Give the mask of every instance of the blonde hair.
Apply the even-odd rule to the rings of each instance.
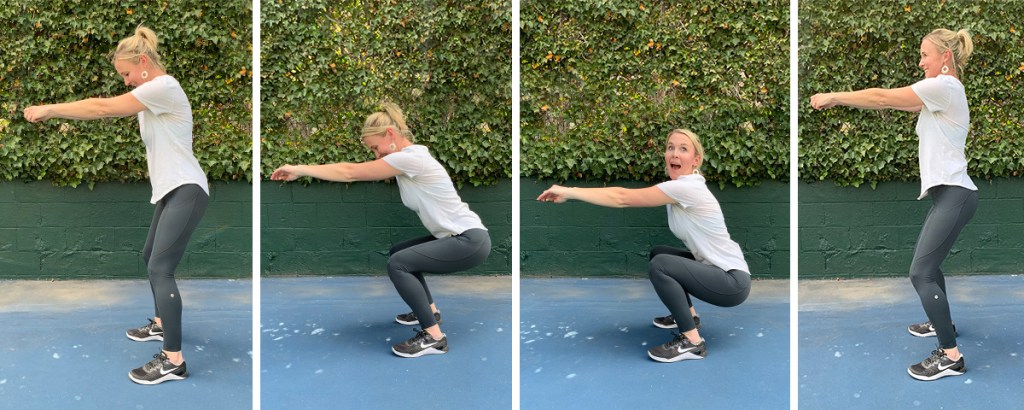
[[[381,104],[382,111],[371,113],[365,121],[362,130],[361,137],[375,136],[383,134],[391,127],[410,142],[414,142],[414,137],[406,124],[402,110],[395,104],[386,102]]]
[[[945,29],[936,29],[924,37],[936,45],[940,53],[947,51],[951,51],[952,61],[957,74],[962,75],[964,69],[973,51],[973,43],[970,34],[967,30],[962,29],[956,32]]]
[[[145,55],[154,66],[161,70],[165,70],[160,60],[160,56],[157,52],[158,42],[158,38],[153,30],[140,24],[136,29],[134,35],[121,40],[114,52],[111,59],[112,63],[118,60],[129,60],[134,64],[139,64],[139,57]]]
[[[699,174],[699,171],[704,159],[704,149],[699,137],[692,131],[688,129],[674,129],[667,135],[666,139],[670,139],[673,134],[681,134],[689,138],[697,154],[700,158],[693,172]],[[668,173],[667,166],[666,167],[666,174]]]

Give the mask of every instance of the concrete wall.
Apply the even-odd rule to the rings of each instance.
[[[0,278],[43,279],[147,278],[147,274],[141,256],[154,208],[149,202],[151,191],[149,183],[99,183],[91,190],[82,185],[76,188],[56,187],[46,181],[26,182],[0,182]],[[193,235],[186,254],[177,270],[177,277],[251,278],[252,268],[252,192],[250,183],[211,183],[211,198],[205,217]]]
[[[673,236],[668,227],[665,207],[620,209],[605,208],[576,201],[563,204],[540,203],[534,199],[555,181],[523,179],[520,186],[521,248],[521,275],[526,276],[629,276],[646,277],[648,252],[656,244],[684,247],[681,241]],[[755,278],[789,278],[789,189],[786,183],[767,181],[756,187],[737,188],[729,186],[721,190],[714,182],[708,186],[721,204],[730,235],[741,247]],[[643,187],[651,184],[617,180],[606,186]],[[558,182],[566,186],[597,187],[606,184],[590,182]]]
[[[263,275],[364,275],[384,273],[389,249],[394,243],[429,234],[416,215],[402,204],[397,185],[393,183],[354,183],[350,184],[315,182],[307,186],[297,183],[262,182],[261,191],[261,267]],[[458,189],[460,196],[481,218],[491,235],[492,253],[482,266],[459,274],[488,274],[511,275],[511,212],[512,198],[511,181],[487,187],[463,187]]]
[[[799,184],[799,275],[800,279],[884,276],[906,276],[912,259],[914,246],[931,203],[930,196],[918,201],[919,183],[887,182],[876,187],[840,188],[829,182]],[[1017,179],[999,179],[992,181],[975,181],[979,186],[979,207],[973,219],[967,224],[942,267],[945,274],[997,274],[1018,273],[1024,270],[1024,259],[1020,256],[1024,248],[1024,181]]]

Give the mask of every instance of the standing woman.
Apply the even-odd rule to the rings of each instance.
[[[683,128],[669,132],[664,155],[666,171],[671,180],[647,188],[631,189],[617,187],[599,188],[571,188],[554,185],[540,195],[537,200],[560,203],[573,199],[607,207],[652,207],[666,205],[670,231],[686,245],[687,250],[660,245],[651,250],[649,268],[650,279],[659,297],[672,314],[681,333],[671,341],[648,350],[649,357],[660,362],[674,362],[691,359],[704,359],[707,353],[705,342],[699,335],[691,295],[716,306],[729,307],[740,305],[749,295],[751,283],[749,269],[738,244],[730,239],[719,203],[707,187],[705,179],[698,171],[704,156],[703,148],[696,134]]]
[[[112,62],[118,73],[133,90],[120,96],[109,98],[93,98],[68,103],[34,106],[24,109],[24,117],[33,123],[54,118],[84,120],[137,115],[142,139],[145,145],[152,192],[151,201],[156,207],[143,251],[155,304],[155,318],[147,325],[125,332],[129,338],[136,341],[163,340],[163,348],[151,361],[129,372],[132,381],[142,384],[156,384],[164,381],[185,379],[188,375],[181,349],[182,329],[181,319],[182,301],[173,274],[184,253],[189,239],[205,212],[209,190],[205,174],[193,154],[192,147],[193,118],[190,104],[178,81],[166,73],[157,50],[158,40],[153,30],[140,25],[133,36],[121,40],[112,57]]]
[[[924,70],[924,79],[910,86],[894,89],[869,89],[851,92],[817,94],[811,97],[811,107],[821,110],[840,105],[869,109],[895,109],[919,113],[916,129],[919,140],[919,155],[921,182],[920,200],[929,194],[934,202],[926,217],[916,245],[910,271],[910,278],[919,296],[929,321],[907,327],[910,333],[918,337],[938,336],[939,348],[920,363],[908,367],[908,373],[915,379],[928,381],[947,376],[962,375],[966,370],[963,356],[958,350],[943,277],[940,267],[962,229],[975,213],[978,203],[977,188],[967,173],[967,161],[964,151],[970,120],[969,109],[964,86],[959,79],[973,50],[972,39],[966,29],[955,32],[938,28],[925,36],[921,42],[919,66]]]
[[[406,125],[401,109],[396,104],[384,103],[381,111],[369,115],[362,128],[362,141],[376,156],[377,160],[361,163],[340,163],[321,165],[285,165],[275,170],[271,176],[272,180],[292,181],[303,176],[338,182],[375,181],[396,177],[403,204],[416,213],[431,235],[407,240],[391,247],[387,267],[390,278],[403,300],[414,311],[396,316],[396,322],[411,325],[419,324],[421,328],[413,338],[393,346],[392,350],[395,355],[409,358],[448,352],[448,341],[440,329],[441,317],[424,279],[424,273],[449,273],[466,270],[482,264],[490,253],[491,245],[489,234],[479,218],[460,198],[447,172],[439,162],[431,156],[427,147],[413,143],[414,137]]]

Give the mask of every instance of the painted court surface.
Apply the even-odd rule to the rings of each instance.
[[[25,409],[186,409],[193,408],[252,409],[252,288],[249,280],[177,280],[185,305],[183,315],[183,352],[191,375],[188,379],[149,386],[135,384],[126,376],[130,370],[150,360],[161,348],[161,342],[133,342],[124,335],[125,330],[148,323],[145,319],[153,316],[153,301],[148,281],[0,281],[0,408]]]
[[[927,321],[916,292],[907,278],[834,281],[801,281],[799,289],[799,359],[798,382],[800,408],[948,408],[982,408],[999,409],[1020,408],[1024,395],[1024,336],[1021,326],[1024,321],[1024,275],[994,276],[946,277],[946,284],[953,319],[958,331],[957,342],[965,358],[967,374],[926,382],[914,380],[907,373],[907,367],[924,359],[937,347],[937,338],[916,338],[905,329],[909,324]]]
[[[647,356],[646,349],[672,340],[672,331],[653,327],[652,318],[669,314],[647,279],[523,279],[521,285],[520,375],[521,379],[520,402],[523,409],[692,408],[737,409],[789,409],[789,282],[781,280],[755,281],[748,301],[734,308],[720,308],[693,299],[702,321],[701,334],[708,346],[707,359],[672,363],[657,363]]]
[[[329,408],[374,409],[433,408],[468,409],[509,409],[512,404],[512,277],[426,275],[426,279],[443,319],[441,327],[449,339],[449,353],[411,359],[394,356],[390,346],[414,337],[413,327],[394,322],[395,315],[409,311],[387,276],[261,279],[261,409]]]

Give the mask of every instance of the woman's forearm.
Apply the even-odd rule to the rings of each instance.
[[[301,165],[297,166],[299,173],[303,176],[308,176],[319,179],[336,182],[353,182],[357,180],[349,172],[352,164],[346,163],[333,163],[335,164],[313,165]]]
[[[91,120],[118,116],[108,109],[108,104],[104,104],[105,99],[99,98],[90,98],[88,99],[67,103],[51,104],[47,106],[51,114],[50,118],[60,118],[78,120]]]
[[[565,195],[567,199],[574,199],[605,207],[622,208],[629,206],[626,200],[627,197],[625,188],[617,187],[605,187],[603,188],[573,188],[565,190]]]

